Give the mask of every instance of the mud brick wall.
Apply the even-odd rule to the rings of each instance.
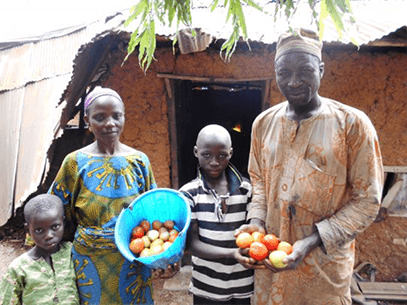
[[[125,105],[125,113],[126,121],[121,141],[126,144],[147,154],[150,160],[157,183],[159,187],[170,187],[170,157],[167,106],[167,99],[164,81],[157,78],[154,69],[154,65],[150,68],[146,74],[140,69],[136,56],[133,56],[121,66],[125,54],[119,52],[114,54],[114,58],[110,59],[111,63],[111,74],[107,81],[105,81],[104,86],[114,88],[121,96]]]
[[[139,68],[137,55],[133,55],[121,66],[126,52],[113,52],[109,62],[111,74],[104,84],[117,90],[123,98],[126,106],[126,123],[122,141],[127,144],[146,153],[150,158],[158,185],[162,187],[170,187],[170,154],[167,109],[167,96],[164,80],[157,77],[156,73],[170,73],[184,75],[212,77],[242,78],[274,76],[274,48],[265,46],[256,46],[251,52],[238,48],[228,63],[220,58],[218,49],[210,48],[204,52],[185,55],[174,55],[170,47],[160,48],[156,50],[156,58],[146,74]],[[384,166],[407,165],[407,54],[402,50],[398,51],[361,50],[326,47],[323,53],[323,60],[325,64],[325,74],[322,80],[320,94],[355,107],[365,112],[371,119],[378,133],[382,152]],[[406,239],[407,218],[391,217],[379,223],[375,223],[357,238],[356,251],[356,264],[367,261],[373,263],[378,269],[376,280],[381,281],[391,280],[407,270],[407,246],[395,244],[394,239]],[[273,105],[284,100],[273,78],[271,82],[270,104]]]

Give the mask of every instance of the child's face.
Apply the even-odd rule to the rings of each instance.
[[[63,238],[64,228],[64,218],[61,209],[57,208],[53,208],[46,211],[36,214],[32,216],[30,222],[26,226],[31,237],[35,243],[38,250],[44,254],[50,254],[54,253],[59,250],[59,244]]]
[[[228,145],[221,141],[215,137],[211,138],[200,141],[199,146],[195,146],[194,151],[195,156],[198,158],[201,169],[203,170],[207,177],[212,179],[216,179],[220,177],[223,173],[228,165],[230,159],[232,155],[232,148]]]

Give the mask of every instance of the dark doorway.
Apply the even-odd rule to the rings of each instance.
[[[255,118],[261,111],[262,85],[255,83],[227,84],[201,83],[189,81],[177,81],[175,87],[175,100],[177,132],[177,140],[178,152],[177,156],[179,181],[179,186],[183,185],[196,177],[198,163],[196,158],[193,154],[193,150],[198,132],[205,126],[209,124],[218,124],[224,127],[230,132],[232,139],[232,144],[234,151],[231,161],[244,176],[248,178],[247,168],[250,145],[251,127]]]

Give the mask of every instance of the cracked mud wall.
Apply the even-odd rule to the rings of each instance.
[[[382,53],[377,50],[360,52],[341,50],[337,51],[328,48],[322,54],[325,65],[325,72],[321,82],[320,95],[328,97],[359,109],[366,113],[376,128],[380,142],[384,166],[403,166],[407,165],[407,121],[407,54],[404,49],[399,52],[391,51]],[[276,97],[271,97],[272,105],[284,100],[278,93],[277,85],[273,81],[272,90]]]
[[[170,187],[170,160],[169,139],[167,109],[167,102],[164,81],[157,78],[153,66],[145,75],[138,65],[137,58],[133,56],[121,66],[124,57],[124,53],[117,53],[114,59],[110,77],[104,82],[103,86],[114,88],[121,96],[125,105],[125,125],[121,140],[124,143],[147,154],[151,162],[156,181],[159,187]]]
[[[377,130],[383,157],[383,164],[389,166],[396,165],[400,166],[407,165],[407,152],[405,148],[407,143],[407,52],[369,53],[365,52],[361,53],[354,52],[350,54],[343,53],[327,54],[326,74],[321,86],[321,94],[334,98],[363,111],[368,115]]]
[[[157,73],[225,78],[245,78],[273,76],[269,101],[273,105],[284,100],[279,92],[274,79],[274,52],[273,47],[254,47],[250,52],[238,48],[228,64],[220,58],[218,49],[210,48],[204,52],[185,55],[174,55],[171,48],[157,48],[155,60],[145,75],[138,65],[137,55],[133,55],[121,66],[125,53],[119,51],[110,58],[111,74],[104,84],[117,90],[123,98],[126,108],[126,123],[122,141],[127,144],[146,153],[150,158],[159,187],[170,187],[170,153],[167,108],[167,95],[164,80],[156,76]],[[325,65],[325,74],[321,83],[320,94],[357,108],[365,112],[373,122],[379,136],[384,166],[407,166],[407,160],[407,55],[405,50],[380,52],[376,49],[358,52],[353,49],[338,49],[325,47],[323,58]],[[356,265],[362,262],[369,261],[379,269],[376,276],[378,281],[392,280],[402,272],[407,272],[407,245],[395,244],[393,240],[404,240],[406,236],[407,218],[391,217],[379,223],[374,223],[364,233],[357,237],[356,254]]]

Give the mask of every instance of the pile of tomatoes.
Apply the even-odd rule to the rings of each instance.
[[[239,248],[244,249],[249,248],[249,256],[257,261],[261,261],[267,258],[269,258],[272,264],[277,267],[282,268],[286,266],[282,263],[282,259],[287,255],[292,253],[293,249],[292,245],[289,243],[281,240],[273,234],[265,234],[258,232],[249,233],[247,232],[242,232],[237,236],[236,240],[236,244]]]
[[[170,247],[178,236],[179,232],[174,226],[174,221],[170,220],[166,220],[164,223],[158,220],[154,220],[151,224],[148,220],[144,219],[136,226],[132,230],[131,240],[129,246],[130,251],[134,254],[140,257],[146,257],[158,254],[164,251]]]

